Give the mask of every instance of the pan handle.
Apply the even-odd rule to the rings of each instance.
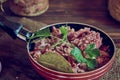
[[[0,28],[1,28],[6,32],[14,39],[18,38],[17,37],[25,41],[27,40],[25,39],[27,39],[33,34],[31,32],[24,28],[22,24],[18,23],[12,22],[3,16],[0,15]]]

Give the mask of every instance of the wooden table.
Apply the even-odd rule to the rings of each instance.
[[[29,19],[36,20],[34,21],[42,22],[46,24],[49,24],[61,22],[79,22],[91,24],[102,29],[110,35],[113,39],[118,49],[120,48],[120,22],[118,22],[111,17],[109,13],[108,6],[108,0],[69,0],[50,0],[50,5],[48,11],[43,14],[39,16],[33,17],[26,17]],[[0,28],[0,60],[2,61],[3,69],[1,74],[0,75],[0,80],[38,80],[43,80],[43,78],[37,74],[31,66],[29,62],[28,58],[26,55],[27,53],[26,48],[26,44],[25,42],[18,39],[16,40],[14,40],[10,37],[2,30]],[[9,9],[7,9],[6,14],[6,16],[9,16],[23,18],[20,16],[15,15],[9,11]],[[118,77],[114,80],[116,80],[120,78],[120,76]],[[111,80],[113,79],[109,79],[107,80]],[[120,68],[117,69],[120,70]],[[118,74],[116,75],[120,75],[120,74]],[[33,28],[34,30],[34,27]]]

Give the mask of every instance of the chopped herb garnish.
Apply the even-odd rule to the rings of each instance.
[[[76,47],[71,51],[71,55],[77,60],[77,62],[84,63],[88,64],[86,65],[91,69],[95,69],[93,68],[97,67],[97,63],[96,59],[99,55],[100,57],[100,53],[99,49],[95,48],[95,44],[89,44],[86,49],[85,51],[86,53],[89,57],[88,58],[84,58],[80,49]]]
[[[100,57],[100,52],[98,48],[95,47],[95,44],[89,44],[85,50],[85,51],[89,58],[94,59],[96,59],[99,55]]]
[[[45,37],[49,37],[51,34],[51,33],[49,28],[45,28],[45,29],[40,30],[34,33],[34,37],[43,37],[41,38]]]
[[[67,40],[68,28],[67,26],[64,26],[60,27],[61,32],[63,37],[62,40],[62,41],[66,41]]]
[[[75,47],[71,52],[71,56],[72,54],[73,56],[78,62],[82,62],[86,63],[87,62],[85,58],[83,57],[82,53],[79,48]]]
[[[96,59],[86,59],[87,61],[87,66],[91,69],[93,69],[98,66],[97,65]]]
[[[66,26],[62,26],[61,25],[60,30],[62,34],[62,38],[59,42],[55,43],[52,47],[56,47],[56,46],[61,44],[65,42],[69,42],[67,40],[68,31],[68,27]]]
[[[43,38],[51,36],[50,29],[48,28],[44,28],[46,29],[39,30],[34,33],[29,39],[30,40],[36,38]]]

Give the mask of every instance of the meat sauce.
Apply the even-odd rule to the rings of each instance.
[[[74,57],[70,55],[70,53],[73,48],[73,46],[77,46],[82,52],[83,57],[86,58],[88,57],[85,52],[86,47],[90,44],[95,44],[96,48],[98,48],[100,51],[100,56],[96,58],[96,60],[97,64],[98,64],[96,68],[98,68],[102,66],[107,63],[110,59],[109,53],[108,52],[109,46],[105,46],[102,42],[102,37],[101,37],[99,32],[96,32],[92,30],[89,29],[91,28],[87,28],[87,27],[83,29],[81,29],[77,31],[76,31],[72,28],[68,27],[68,31],[67,38],[68,42],[59,44],[59,45],[52,47],[53,45],[54,44],[60,41],[61,41],[62,37],[62,33],[60,29],[53,26],[52,29],[51,33],[52,35],[51,37],[40,39],[37,41],[35,41],[35,47],[33,51],[31,51],[31,54],[36,61],[38,61],[38,60],[42,54],[46,54],[44,53],[52,51],[57,53],[61,55],[69,62],[73,69],[73,72],[76,73],[80,73],[88,71],[90,71],[90,70],[86,64],[87,63],[80,63],[76,61]]]

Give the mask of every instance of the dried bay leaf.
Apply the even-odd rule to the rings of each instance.
[[[60,71],[61,72],[72,73],[72,71],[73,73],[72,68],[70,64],[64,57],[59,54],[53,52],[50,52],[46,53],[42,55],[41,56],[39,60],[37,61],[44,66],[53,70]]]

